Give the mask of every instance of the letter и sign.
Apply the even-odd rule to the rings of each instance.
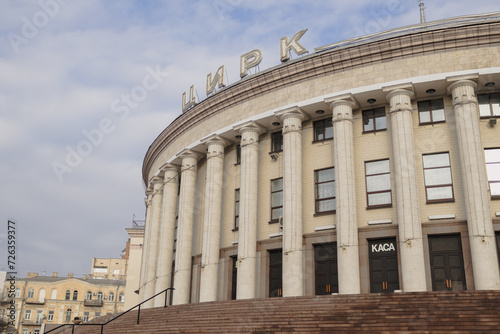
[[[385,252],[383,253],[391,252],[395,252],[396,250],[396,248],[395,241],[383,241],[379,243],[375,243],[371,244],[371,248],[370,249],[371,253],[378,253]]]

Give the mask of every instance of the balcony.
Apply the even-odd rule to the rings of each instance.
[[[45,299],[39,300],[41,299],[26,299],[26,304],[37,305],[44,305],[45,303]]]
[[[86,299],[84,301],[84,306],[97,307],[102,307],[103,305],[103,300],[95,299],[96,300]]]

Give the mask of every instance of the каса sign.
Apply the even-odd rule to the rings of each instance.
[[[307,29],[303,29],[295,34],[290,40],[288,36],[280,38],[280,58],[281,62],[285,62],[289,60],[290,56],[289,55],[292,49],[298,56],[309,52],[299,43],[299,39],[306,33]],[[248,75],[248,70],[259,65],[263,57],[262,50],[256,49],[244,54],[240,56],[240,79]],[[225,70],[223,64],[216,72],[213,76],[211,72],[207,75],[206,94],[208,96],[214,92],[217,87],[221,88],[225,86],[224,74]],[[194,85],[191,85],[189,92],[189,99],[187,96],[187,92],[184,92],[182,96],[182,111],[183,113],[198,103],[196,96],[196,90]]]
[[[371,252],[374,253],[387,252],[396,251],[395,244],[395,242],[380,242],[382,243],[377,243],[371,244]]]

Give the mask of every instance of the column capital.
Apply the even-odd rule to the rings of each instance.
[[[301,121],[305,119],[309,119],[310,117],[309,115],[304,112],[301,108],[297,106],[294,106],[289,108],[275,112],[274,114],[278,117],[283,121],[288,118],[292,117],[293,118],[299,118]]]
[[[167,163],[163,165],[160,169],[164,174],[164,183],[166,183],[172,180],[177,178],[180,168],[178,165],[170,164],[171,163]]]
[[[227,139],[216,134],[213,134],[201,139],[200,142],[208,147],[212,144],[217,144],[222,145],[225,147],[232,143],[231,142],[231,141]]]
[[[385,94],[386,94],[386,98],[390,103],[390,99],[396,95],[400,95],[401,94],[406,95],[410,97],[410,99],[415,97],[415,95],[414,88],[412,83],[404,83],[406,84],[401,84],[384,87],[382,89]]]
[[[234,130],[239,132],[241,134],[248,131],[255,132],[260,135],[262,133],[266,132],[266,128],[259,124],[254,121],[249,121],[233,127]]]
[[[346,105],[351,107],[351,109],[355,109],[359,107],[359,105],[356,100],[352,94],[343,94],[345,95],[341,95],[329,97],[324,99],[324,102],[329,105],[330,108],[332,109],[338,105]]]
[[[449,94],[452,94],[454,89],[457,87],[464,86],[471,86],[475,90],[477,86],[477,82],[479,75],[477,74],[472,74],[468,75],[448,77],[447,76],[446,81],[448,86],[447,90]]]
[[[186,148],[184,149],[175,155],[183,160],[187,158],[194,158],[197,162],[200,158],[201,160],[202,155],[201,153]]]

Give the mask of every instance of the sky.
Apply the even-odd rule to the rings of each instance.
[[[8,220],[14,221],[16,246],[15,270],[22,277],[28,272],[65,275],[72,272],[77,278],[90,273],[92,258],[119,258],[128,238],[125,228],[131,227],[133,218],[143,221],[145,189],[142,179],[142,163],[149,145],[181,112],[181,95],[195,84],[199,101],[205,99],[206,76],[225,64],[228,85],[239,81],[239,56],[255,49],[262,49],[263,59],[259,67],[261,71],[280,64],[279,42],[281,37],[293,35],[304,28],[308,29],[299,42],[312,54],[315,48],[354,37],[419,23],[420,18],[418,0],[299,1],[251,0],[101,0],[0,0],[0,270],[8,270]],[[500,11],[498,0],[425,0],[427,22],[463,15]],[[292,53],[292,60],[301,57]]]

